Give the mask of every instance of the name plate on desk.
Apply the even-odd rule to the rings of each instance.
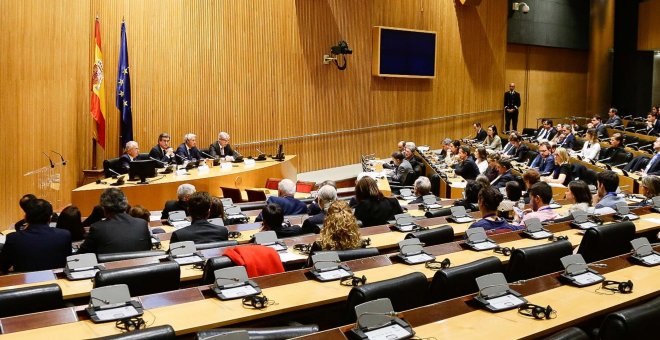
[[[231,170],[232,166],[232,163],[228,162],[225,162],[221,163],[221,170],[226,171]]]
[[[244,167],[248,168],[250,167],[254,167],[256,163],[254,159],[245,159],[244,162]]]
[[[206,174],[210,172],[210,169],[208,165],[204,164],[204,165],[198,167],[198,174]]]
[[[175,176],[183,176],[188,174],[186,170],[187,169],[181,169],[177,170],[175,173],[174,172]]]
[[[364,334],[369,340],[385,340],[408,339],[414,335],[398,324],[393,324],[388,326],[370,331],[365,331]]]
[[[130,305],[122,306],[122,307],[96,311],[96,314],[99,320],[104,321],[109,321],[123,319],[135,316],[141,315],[134,306]]]
[[[345,277],[349,277],[353,274],[341,268],[333,270],[320,272],[319,271],[318,275],[321,280],[326,281],[330,281],[340,279]]]

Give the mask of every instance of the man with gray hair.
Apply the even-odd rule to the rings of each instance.
[[[337,190],[332,186],[328,185],[324,185],[318,190],[318,194],[316,200],[320,209],[320,213],[311,216],[303,222],[302,228],[304,233],[320,233],[320,226],[322,226],[324,222],[325,216],[330,204],[337,200]]]
[[[240,153],[232,148],[229,142],[230,137],[228,133],[224,132],[220,132],[218,135],[218,140],[209,146],[209,154],[213,157],[225,158],[226,160],[231,161],[240,156]]]
[[[166,201],[161,215],[161,219],[164,220],[168,219],[170,212],[174,211],[178,211],[182,210],[185,211],[187,216],[189,215],[188,208],[188,200],[192,194],[196,192],[196,188],[191,184],[181,184],[177,189],[177,200],[170,200]]]
[[[416,150],[416,146],[414,142],[406,142],[404,151],[404,155],[405,159],[409,162],[415,174],[415,177],[423,175],[423,160],[418,156],[414,154]]]
[[[417,198],[408,204],[419,204],[423,203],[423,196],[432,194],[431,191],[431,183],[428,177],[424,176],[420,176],[414,183],[414,194]]]
[[[99,254],[151,250],[151,240],[147,222],[143,219],[135,218],[126,213],[128,202],[124,193],[119,188],[108,188],[100,195],[100,206],[103,208],[105,219],[91,225],[90,230],[88,235],[80,246],[78,253],[92,253]]]
[[[291,179],[282,179],[278,185],[278,196],[271,196],[266,200],[266,205],[273,203],[278,205],[282,208],[284,216],[292,215],[305,214],[307,211],[307,206],[302,202],[294,197],[296,190],[296,185]],[[257,218],[256,221],[262,221],[261,213]]]
[[[125,146],[125,153],[120,156],[120,168],[118,172],[122,174],[128,173],[130,169],[130,163],[138,158],[139,154],[139,147],[137,142],[133,141],[128,141]]]
[[[185,161],[199,160],[203,158],[199,150],[196,146],[196,135],[192,133],[187,133],[189,134],[184,135],[184,142],[176,149],[175,155],[177,159],[177,163],[181,164]]]

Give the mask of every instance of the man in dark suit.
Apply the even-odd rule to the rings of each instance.
[[[184,161],[188,161],[199,160],[203,158],[200,152],[196,146],[196,134],[189,133],[184,136],[184,141],[177,149],[175,153],[177,159],[176,160],[178,164],[182,164]]]
[[[560,139],[557,144],[557,147],[561,147],[567,149],[572,149],[575,142],[575,137],[570,126],[571,125],[565,124],[562,127],[562,133],[563,139]]]
[[[505,160],[499,160],[498,163],[498,171],[499,175],[491,182],[491,186],[499,189],[505,187],[507,182],[512,181],[516,181],[515,176],[511,172],[512,167],[510,162]]]
[[[619,153],[624,153],[626,152],[624,148],[623,141],[623,136],[619,133],[614,133],[610,139],[611,147],[603,149],[601,149],[599,156],[599,162],[604,164],[613,165],[619,165],[614,163]]]
[[[596,130],[598,139],[604,139],[609,138],[609,135],[607,131],[607,126],[603,124],[602,125],[602,120],[600,116],[596,115],[596,116],[592,117],[591,122],[588,126],[588,128],[592,128]]]
[[[231,161],[240,156],[240,153],[232,148],[229,142],[230,137],[228,133],[224,132],[220,132],[218,135],[218,141],[217,141],[210,145],[209,154],[214,157],[224,158]]]
[[[466,180],[474,180],[480,173],[479,169],[475,162],[468,158],[470,151],[469,146],[460,146],[458,155],[459,157],[459,162],[456,163],[454,167],[455,174],[462,177]]]
[[[510,138],[509,139],[509,143],[511,143],[513,148],[510,152],[509,155],[510,155],[509,159],[516,161],[522,161],[524,158],[526,154],[529,149],[526,145],[521,142],[520,138],[516,135],[512,134]]]
[[[512,122],[512,128],[517,131],[517,126],[519,109],[521,105],[521,99],[519,93],[515,91],[515,83],[510,83],[509,87],[509,91],[505,92],[504,97],[505,123],[505,131],[510,131],[510,127]]]
[[[170,200],[166,201],[165,205],[162,211],[161,217],[162,221],[168,219],[170,212],[175,211],[179,211],[181,210],[185,211],[187,216],[191,215],[188,209],[188,201],[191,195],[196,192],[196,188],[191,184],[181,184],[177,189],[177,200]]]
[[[106,219],[92,224],[88,235],[80,246],[78,253],[95,253],[97,254],[139,251],[151,250],[151,240],[147,222],[143,219],[134,218],[126,213],[128,202],[124,193],[117,188],[108,188],[100,195],[100,204],[104,210],[104,214]]]
[[[654,145],[655,155],[651,158],[642,172],[642,175],[660,175],[660,138],[657,138],[653,145]]]
[[[545,119],[544,121],[543,119],[542,127],[539,131],[535,139],[539,142],[544,141],[544,140],[548,141],[552,140],[557,133],[557,131],[553,126],[553,121],[549,119]]]
[[[481,123],[479,122],[477,122],[473,124],[476,134],[474,140],[476,140],[480,142],[482,142],[486,139],[487,135],[487,132],[483,129]]]
[[[151,149],[149,153],[149,157],[158,160],[163,163],[157,163],[158,167],[164,167],[164,162],[168,164],[174,162],[175,154],[174,156],[174,151],[169,145],[171,138],[168,133],[161,133],[158,140],[158,144]]]
[[[206,192],[196,192],[190,196],[188,203],[188,207],[192,221],[191,225],[174,231],[170,239],[170,243],[185,241],[192,241],[197,244],[216,242],[228,240],[228,232],[227,228],[209,223],[208,220],[211,204],[211,196]]]
[[[7,235],[4,246],[0,254],[0,273],[7,273],[12,266],[14,272],[25,272],[61,268],[66,265],[66,257],[72,254],[71,236],[68,230],[52,228],[49,225],[53,212],[52,205],[45,200],[35,198],[27,203],[25,218],[28,224],[25,229]]]
[[[133,141],[128,141],[125,146],[125,153],[120,156],[120,168],[118,172],[122,174],[128,173],[130,169],[130,163],[139,158],[139,146],[137,142]]]
[[[307,212],[307,205],[294,197],[296,190],[296,184],[289,179],[284,179],[278,183],[278,197],[271,196],[267,199],[266,204],[274,203],[278,205],[282,208],[284,216],[304,214]],[[262,215],[260,214],[256,220],[257,222],[262,221]]]
[[[647,117],[647,121],[646,134],[655,136],[659,134],[660,134],[660,120],[658,120],[656,116],[650,113],[649,113]]]
[[[618,110],[615,108],[611,108],[608,112],[609,119],[608,117],[608,119],[604,124],[612,128],[616,128],[621,126],[623,125],[622,120],[617,114]]]
[[[551,147],[549,142],[543,142],[539,144],[538,152],[540,152],[535,159],[530,163],[530,168],[537,169],[541,175],[547,175],[553,172],[555,168],[555,161],[550,149]]]
[[[410,164],[413,170],[414,174],[414,179],[422,175],[423,175],[423,159],[419,156],[415,155],[416,147],[415,142],[406,142],[404,150],[404,157]]]
[[[318,191],[316,202],[318,202],[318,212],[312,215],[303,222],[302,227],[303,233],[320,233],[320,226],[322,226],[324,222],[327,210],[332,203],[337,200],[337,192],[336,188],[330,185],[323,185]]]

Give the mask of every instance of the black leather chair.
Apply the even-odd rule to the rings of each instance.
[[[544,338],[544,340],[589,340],[590,338],[588,334],[580,328],[576,327],[570,327]]]
[[[563,269],[560,259],[565,256],[572,254],[573,247],[569,241],[558,241],[550,243],[524,248],[515,249],[512,253],[506,271],[506,276],[509,282],[528,279],[559,271]]]
[[[579,163],[573,163],[571,164],[570,164],[572,169],[571,174],[573,179],[576,180],[581,179],[582,174],[583,174],[586,169],[587,168],[583,165]]]
[[[197,332],[196,337],[197,340],[205,340],[218,335],[230,334],[237,330],[242,330],[247,331],[250,340],[283,340],[311,334],[319,331],[319,327],[314,324],[310,325],[302,325],[278,327],[244,329],[236,328],[214,329]]]
[[[537,135],[537,129],[531,128],[523,128],[521,132],[522,136],[527,137],[533,137]]]
[[[440,270],[436,272],[430,285],[428,293],[428,302],[431,303],[442,301],[477,292],[478,288],[475,279],[484,275],[497,272],[502,272],[502,262],[496,257],[488,257],[472,262],[458,266]]]
[[[449,206],[445,208],[436,209],[428,211],[425,213],[425,217],[429,218],[436,217],[440,217],[447,216],[451,215],[451,210]]]
[[[229,240],[227,241],[221,241],[206,243],[195,244],[195,246],[196,250],[200,250],[218,248],[233,246],[234,246],[238,245],[238,241],[234,240]]]
[[[105,178],[112,178],[110,177],[115,176],[117,175],[109,170],[110,169],[118,173],[122,173],[121,166],[120,158],[111,158],[113,159],[108,159],[103,161],[103,166]]]
[[[530,166],[534,159],[538,156],[539,152],[532,150],[530,150],[525,153],[520,161],[525,163],[529,166]]]
[[[344,250],[334,251],[338,254],[340,261],[344,262],[363,258],[372,257],[380,255],[380,254],[377,248],[366,247],[368,248],[361,248]],[[307,262],[306,266],[311,268],[312,264],[311,255],[323,253],[329,251],[312,251],[309,256]]]
[[[97,259],[99,263],[116,261],[133,259],[147,257],[165,256],[167,252],[160,250],[155,250],[153,251],[141,251],[131,252],[115,253],[97,254]]]
[[[616,223],[590,228],[586,230],[577,252],[582,255],[587,263],[589,263],[616,256],[629,252],[631,249],[630,241],[635,237],[635,225],[629,221]]]
[[[660,319],[660,297],[643,304],[615,312],[608,315],[604,319],[598,332],[598,337],[603,340],[618,339],[648,339],[653,338],[653,334],[657,334],[657,324]]]
[[[229,257],[225,256],[216,257],[207,259],[204,266],[202,281],[205,284],[209,284],[214,283],[215,277],[214,279],[214,274],[215,270],[221,269],[229,267],[235,266],[235,262],[234,264]]]
[[[575,139],[573,145],[572,150],[577,151],[575,152],[580,152],[582,149],[585,143],[585,140],[579,139]]]
[[[389,298],[395,311],[401,311],[421,306],[425,304],[425,300],[423,292],[428,289],[428,283],[425,275],[419,272],[409,274],[395,278],[367,284],[352,288],[348,296],[347,304],[348,310],[346,314],[350,317],[350,322],[356,321],[356,317],[354,307],[362,303],[382,298]]]
[[[164,325],[162,326],[156,326],[115,335],[97,338],[97,340],[163,340],[176,339],[175,330],[169,325]]]
[[[5,317],[38,312],[56,309],[65,307],[60,286],[56,284],[43,285],[21,288],[4,290],[0,291],[0,317]]]
[[[597,179],[596,177],[597,175],[595,171],[587,168],[585,166],[585,169],[581,175],[579,180],[582,180],[588,184],[589,185],[597,185]]]
[[[440,195],[440,177],[441,176],[436,173],[429,175],[429,179],[431,184],[431,191],[435,196],[439,197]]]
[[[162,263],[144,265],[140,266],[116,269],[104,270],[97,272],[94,281],[95,288],[98,287],[120,284],[124,284],[128,285],[131,296],[138,296],[168,291],[179,289],[180,277],[180,266],[175,262],[164,262]]]
[[[416,238],[425,244],[425,246],[429,246],[434,245],[451,242],[454,240],[454,231],[452,227],[448,225],[436,228],[408,233],[405,237],[405,239]]]

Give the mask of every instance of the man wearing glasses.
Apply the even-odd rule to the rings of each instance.
[[[174,162],[174,152],[173,148],[169,145],[171,138],[168,133],[160,133],[158,141],[158,145],[154,146],[151,150],[149,154],[150,158],[156,159],[168,164]],[[164,167],[164,163],[160,163],[156,162],[158,167]]]
[[[228,161],[232,161],[239,157],[240,155],[237,150],[233,150],[229,142],[230,137],[228,133],[224,132],[220,132],[218,135],[218,140],[210,145],[209,152],[211,156],[216,157],[223,158]]]

